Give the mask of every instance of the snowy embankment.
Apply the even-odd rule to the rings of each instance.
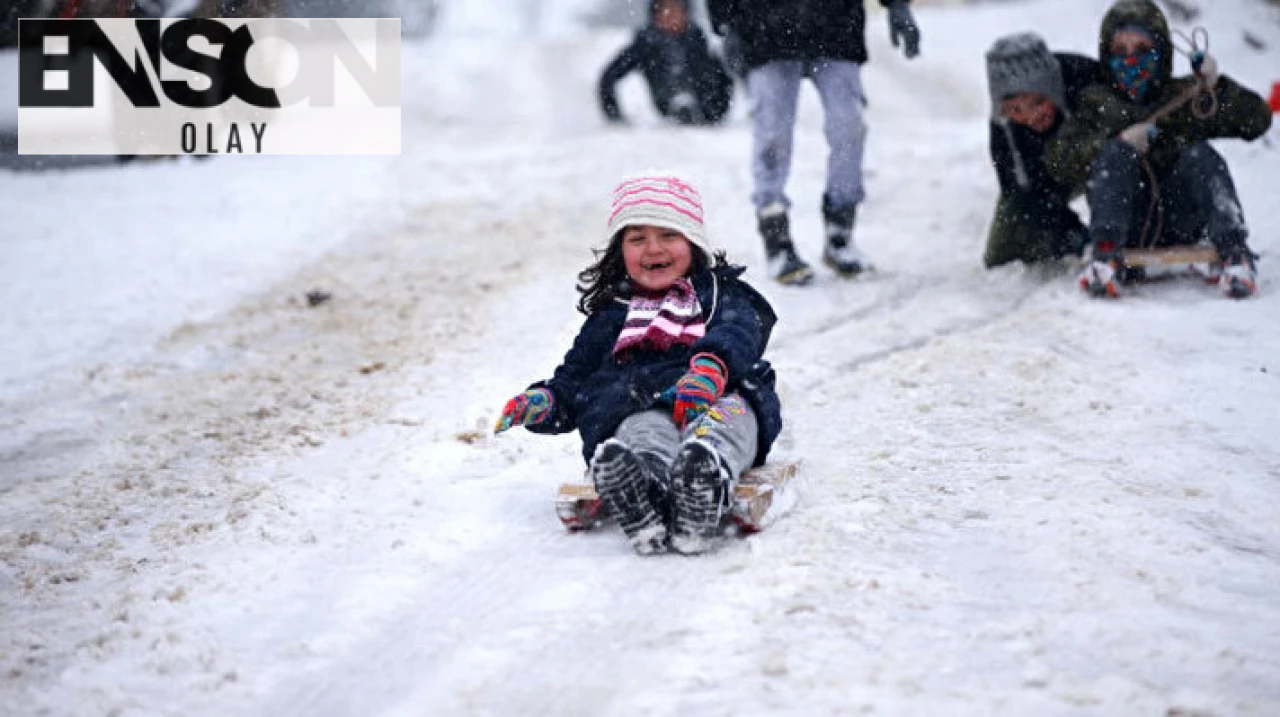
[[[1273,436],[1280,400],[1280,211],[1272,199],[1278,148],[1224,142],[1263,259],[1263,294],[1237,304],[1196,283],[1151,284],[1116,303],[1086,301],[1073,287],[1069,269],[983,271],[978,265],[996,184],[987,163],[982,52],[999,33],[1037,27],[1054,46],[1091,53],[1105,0],[1048,0],[920,11],[925,55],[912,63],[891,54],[881,13],[871,16],[869,196],[858,236],[881,270],[865,280],[784,291],[763,280],[749,202],[745,108],[721,131],[680,131],[656,122],[635,79],[623,86],[634,128],[603,129],[592,96],[595,72],[625,38],[619,30],[587,34],[541,4],[489,1],[446,18],[440,36],[407,54],[403,158],[224,160],[3,176],[0,340],[9,355],[0,376],[0,713],[53,715],[822,714],[859,710],[919,714],[1161,713],[1268,714],[1280,711],[1280,527],[1280,447]],[[614,531],[566,536],[551,512],[555,484],[581,472],[577,438],[486,434],[507,395],[551,371],[578,326],[572,281],[599,237],[607,191],[618,175],[655,164],[682,167],[702,181],[713,234],[772,300],[782,317],[773,347],[788,425],[775,460],[801,462],[800,503],[769,531],[699,559],[637,559]],[[1203,17],[1225,71],[1262,90],[1275,78],[1280,19],[1257,2],[1214,2]],[[804,91],[792,188],[799,248],[816,258],[824,148],[816,96]],[[300,297],[318,286],[334,298],[312,309]],[[1244,27],[1270,44],[1260,53],[1241,40]]]

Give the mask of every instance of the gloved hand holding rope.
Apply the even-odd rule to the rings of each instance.
[[[1197,79],[1196,83],[1147,120],[1153,124],[1190,102],[1193,115],[1200,119],[1206,119],[1216,114],[1218,107],[1216,88],[1220,75],[1218,63],[1214,57],[1209,54],[1209,34],[1203,27],[1195,27],[1189,36],[1178,29],[1173,32],[1173,45],[1176,51],[1188,57],[1194,74]]]

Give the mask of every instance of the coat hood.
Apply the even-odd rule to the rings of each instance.
[[[1150,30],[1160,55],[1158,73],[1154,80],[1154,94],[1158,91],[1158,87],[1168,81],[1172,74],[1174,48],[1168,23],[1164,13],[1150,0],[1118,0],[1105,15],[1099,32],[1099,58],[1101,62],[1101,71],[1105,77],[1107,84],[1114,85],[1110,69],[1111,54],[1110,50],[1111,40],[1117,29],[1125,25],[1138,25]]]

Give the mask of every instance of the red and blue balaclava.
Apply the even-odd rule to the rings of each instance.
[[[1161,54],[1149,29],[1137,24],[1126,24],[1117,28],[1117,32],[1126,31],[1142,34],[1150,40],[1153,46],[1144,52],[1130,55],[1112,55],[1109,59],[1109,68],[1116,86],[1134,101],[1142,101],[1154,83],[1160,68]]]

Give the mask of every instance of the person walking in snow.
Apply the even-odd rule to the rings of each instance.
[[[1069,207],[1069,200],[1084,193],[1084,185],[1062,185],[1050,177],[1044,163],[1044,144],[1058,133],[1068,115],[1077,111],[1080,91],[1097,79],[1100,63],[1083,55],[1051,52],[1040,35],[1028,32],[999,38],[986,54],[988,85],[992,103],[992,120],[990,124],[990,155],[1001,188],[985,251],[984,263],[988,269],[1015,261],[1030,263],[1079,254],[1087,243],[1087,232],[1076,212]]]
[[[1095,296],[1117,296],[1124,278],[1122,255],[1127,248],[1198,243],[1205,235],[1216,248],[1224,264],[1221,284],[1228,295],[1239,299],[1253,294],[1257,288],[1255,256],[1247,244],[1248,233],[1236,191],[1225,160],[1207,141],[1216,138],[1256,139],[1270,128],[1272,114],[1261,96],[1219,73],[1215,58],[1200,50],[1190,52],[1194,77],[1172,77],[1174,45],[1164,13],[1150,0],[1118,0],[1105,15],[1099,32],[1099,56],[1103,68],[1099,80],[1082,90],[1078,110],[1046,147],[1045,158],[1051,176],[1062,185],[1074,186],[1087,181],[1092,255],[1080,278],[1081,287]]]
[[[853,277],[871,266],[856,245],[853,234],[858,204],[864,199],[862,168],[866,130],[863,114],[864,98],[860,70],[866,60],[864,0],[710,0],[709,7],[713,29],[739,46],[748,69],[747,80],[753,127],[752,169],[754,188],[752,198],[771,276],[782,284],[804,285],[814,277],[811,267],[799,256],[791,235],[789,217],[790,201],[785,192],[790,169],[799,86],[806,77],[814,82],[822,102],[825,118],[824,130],[830,150],[822,207],[825,229],[824,262],[841,276]],[[895,47],[901,44],[908,59],[919,54],[920,33],[906,0],[879,0],[889,11],[890,36]]]
[[[716,124],[727,115],[732,99],[733,81],[721,60],[711,51],[705,33],[690,19],[688,0],[651,0],[649,23],[637,32],[632,42],[607,65],[599,80],[598,93],[601,110],[608,121],[619,124],[626,121],[618,102],[615,85],[638,68],[643,74],[655,106],[661,115],[687,125]]]
[[[557,434],[578,429],[592,480],[606,510],[617,520],[638,554],[652,554],[671,548],[685,555],[708,551],[730,506],[739,476],[750,467],[763,464],[782,425],[773,367],[762,357],[777,317],[767,300],[740,278],[744,268],[728,265],[723,252],[714,251],[705,233],[700,192],[679,176],[657,173],[625,180],[615,188],[608,223],[608,241],[595,262],[579,274],[579,310],[588,317],[552,378],[537,382],[507,402],[494,429],[499,433],[519,424],[536,433]]]

